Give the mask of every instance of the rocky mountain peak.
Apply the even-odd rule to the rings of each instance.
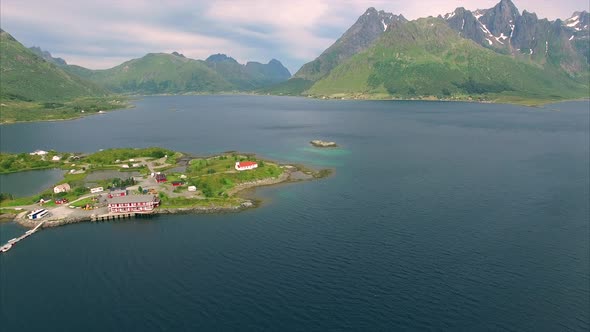
[[[572,16],[564,21],[563,24],[567,27],[572,29],[575,31],[590,31],[590,15],[586,10],[579,12],[574,12]]]
[[[50,52],[43,50],[39,47],[35,46],[29,48],[33,53],[42,58],[46,61],[60,66],[64,66],[67,65],[66,61],[63,59],[58,57],[56,58],[52,56]]]
[[[515,5],[509,0],[501,0],[497,5],[490,9],[485,11],[479,20],[486,29],[494,36],[504,39],[503,36],[509,36],[513,33],[516,21],[520,16],[519,12]]]
[[[233,62],[237,63],[237,62],[234,58],[230,57],[225,54],[217,53],[219,54],[214,54],[209,56],[205,61],[211,63],[226,62]]]
[[[336,66],[357,53],[366,49],[376,41],[384,32],[393,28],[398,24],[402,24],[408,21],[401,15],[396,15],[381,10],[377,11],[374,7],[369,7],[345,33],[332,45],[313,61],[306,64],[295,74],[295,77],[311,80],[316,80],[322,77],[331,71]]]

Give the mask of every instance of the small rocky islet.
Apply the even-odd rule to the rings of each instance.
[[[331,148],[338,147],[338,146],[335,142],[331,141],[317,140],[313,140],[309,142],[312,146],[320,148]]]

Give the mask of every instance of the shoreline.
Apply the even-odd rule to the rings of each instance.
[[[250,209],[258,208],[262,205],[262,200],[256,198],[246,197],[239,195],[260,187],[274,186],[276,185],[294,183],[319,179],[329,176],[334,173],[332,169],[316,171],[300,165],[293,165],[283,164],[284,172],[276,178],[270,178],[242,183],[231,189],[229,193],[230,197],[234,197],[239,198],[239,202],[231,205],[216,205],[214,202],[207,206],[200,206],[172,207],[160,206],[150,214],[135,214],[133,218],[147,218],[160,215],[179,214],[210,214],[235,213]],[[42,228],[50,228],[83,222],[103,222],[98,220],[93,220],[96,214],[89,214],[82,216],[68,216],[57,219],[46,218]],[[37,220],[31,220],[27,218],[28,211],[23,211],[17,215],[5,216],[3,221],[8,222],[13,221],[26,228],[33,228],[40,222]],[[107,213],[108,216],[115,220],[129,213]]]
[[[406,98],[378,97],[372,98],[371,96],[363,97],[343,97],[317,96],[289,95],[240,92],[242,93],[226,93],[221,92],[217,93],[196,93],[174,94],[135,95],[131,95],[132,98],[178,96],[265,96],[302,98],[326,101],[376,101],[425,102],[452,102],[505,105],[511,105],[535,108],[543,108],[548,105],[566,102],[586,101],[590,101],[590,98],[585,97],[570,99],[546,100],[539,100],[539,103],[523,103],[500,100],[480,100],[458,99],[443,99],[427,97]],[[80,115],[75,117],[60,119],[34,120],[15,121],[9,122],[0,121],[0,126],[24,123],[53,122],[58,122],[75,120],[91,116],[135,108],[134,104],[130,103],[120,108],[104,111],[104,113],[96,113]]]

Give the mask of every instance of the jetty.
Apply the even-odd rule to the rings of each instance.
[[[0,248],[0,252],[4,253],[11,249],[12,247],[22,240],[30,236],[39,230],[44,225],[45,221],[42,221],[37,225],[33,228],[25,232],[25,234],[24,234],[19,237],[8,240],[8,242],[2,246]]]

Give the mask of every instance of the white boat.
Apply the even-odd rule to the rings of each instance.
[[[6,252],[12,248],[12,244],[8,244],[4,246],[2,246],[0,251],[2,252]]]
[[[12,244],[18,242],[18,239],[16,238],[12,238],[14,239],[10,239],[8,242],[8,244]]]

